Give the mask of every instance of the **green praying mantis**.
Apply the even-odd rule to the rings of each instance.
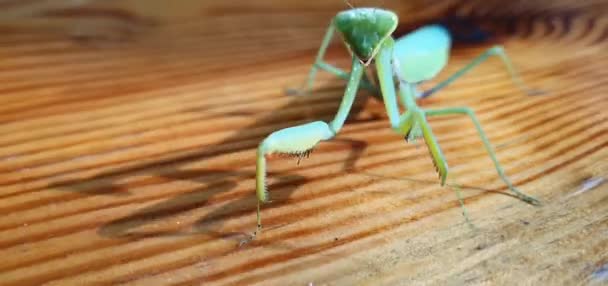
[[[473,110],[467,107],[454,107],[439,109],[423,109],[417,105],[416,99],[427,97],[439,91],[491,56],[497,56],[501,58],[514,83],[525,92],[531,92],[516,72],[504,50],[499,46],[492,47],[442,82],[428,90],[420,92],[418,87],[420,83],[433,78],[445,67],[448,61],[451,43],[450,35],[444,27],[437,25],[425,26],[396,40],[391,36],[398,24],[398,16],[390,11],[378,8],[354,8],[337,13],[329,26],[308,77],[306,88],[311,90],[318,69],[325,70],[347,81],[347,85],[337,113],[331,122],[317,121],[280,130],[271,134],[260,143],[257,151],[256,172],[257,216],[257,230],[252,234],[254,238],[262,228],[260,204],[268,201],[266,181],[266,154],[280,153],[298,156],[307,155],[319,142],[332,139],[339,133],[353,104],[359,86],[376,92],[377,88],[365,75],[364,70],[374,59],[380,91],[392,130],[409,142],[423,137],[428,148],[440,180],[440,185],[444,186],[448,175],[448,165],[428,122],[427,117],[459,114],[468,116],[472,120],[486,150],[493,162],[498,174],[509,190],[522,200],[533,205],[540,205],[539,200],[518,190],[508,178],[496,157],[494,150]],[[339,31],[345,44],[352,55],[352,71],[347,72],[329,64],[323,60],[325,52],[333,37],[335,30]],[[406,110],[399,114],[398,99]]]

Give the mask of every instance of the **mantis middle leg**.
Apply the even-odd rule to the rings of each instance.
[[[515,188],[505,173],[496,156],[492,146],[473,110],[467,107],[456,107],[452,108],[438,109],[424,111],[427,116],[440,116],[460,114],[467,115],[471,119],[474,124],[486,150],[493,162],[496,170],[501,179],[516,196],[528,203],[535,205],[541,205],[540,201],[535,198],[524,193]]]
[[[512,65],[511,61],[502,47],[503,46],[494,46],[486,51],[449,77],[432,88],[422,93],[418,98],[425,98],[430,96],[447,86],[480,64],[486,61],[491,56],[499,56],[503,62],[514,84],[523,92],[529,95],[535,95],[541,93],[540,91],[529,88],[521,78],[516,70]]]
[[[342,79],[347,81],[351,78],[351,74],[324,61],[324,57],[327,49],[333,37],[335,31],[335,27],[332,20],[327,30],[313,64],[309,73],[308,78],[305,85],[305,91],[311,91],[318,69],[324,70]],[[378,92],[376,88],[371,82],[364,73],[363,79],[360,83],[362,88],[374,93]]]

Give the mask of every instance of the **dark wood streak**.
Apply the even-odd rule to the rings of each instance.
[[[40,2],[40,0],[2,0],[4,1],[0,1],[0,8],[4,8],[8,9],[20,6],[22,7],[36,2]]]
[[[39,15],[44,17],[48,16],[52,17],[81,18],[91,19],[97,18],[114,19],[125,22],[141,25],[141,24],[148,25],[155,23],[149,19],[144,19],[140,16],[132,12],[126,10],[120,9],[97,8],[79,7],[73,7],[60,9],[42,11]]]

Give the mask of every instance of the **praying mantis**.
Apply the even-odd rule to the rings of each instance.
[[[444,88],[491,56],[498,56],[502,60],[514,83],[523,91],[532,93],[519,76],[501,46],[495,46],[487,50],[468,64],[429,90],[419,92],[419,84],[435,77],[446,65],[448,61],[451,43],[450,35],[444,27],[437,25],[425,26],[396,40],[391,36],[398,24],[398,17],[394,12],[378,8],[353,8],[338,13],[331,21],[308,77],[305,88],[311,90],[316,74],[319,68],[348,81],[337,113],[331,122],[316,121],[279,130],[266,137],[258,146],[256,164],[257,228],[253,237],[262,229],[260,205],[268,201],[268,195],[266,183],[266,155],[280,153],[298,156],[305,156],[320,142],[332,139],[340,132],[352,106],[359,87],[375,91],[377,89],[364,74],[364,70],[374,61],[376,66],[379,88],[392,130],[407,141],[413,141],[420,138],[424,139],[439,177],[440,185],[444,187],[448,173],[448,164],[426,118],[428,117],[454,115],[466,115],[471,119],[487,152],[491,159],[499,176],[513,194],[522,200],[533,205],[541,205],[539,200],[518,190],[508,178],[498,160],[491,144],[473,110],[467,107],[453,107],[438,109],[423,109],[417,105],[416,99],[428,97]],[[352,57],[351,71],[347,72],[323,61],[326,50],[332,39],[335,29],[339,31]],[[402,114],[399,113],[398,98],[405,110]]]

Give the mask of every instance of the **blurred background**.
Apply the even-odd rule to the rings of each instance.
[[[175,1],[141,0],[0,0],[0,223],[0,285],[424,285],[471,284],[590,285],[606,283],[608,254],[608,188],[604,181],[608,168],[608,126],[606,92],[606,51],[608,40],[607,0],[500,1],[382,0],[349,2],[356,7],[379,7],[397,12],[400,22],[396,38],[428,23],[443,23],[452,31],[455,41],[448,68],[424,87],[431,87],[495,44],[503,45],[527,84],[546,92],[541,96],[526,96],[512,85],[500,61],[492,58],[436,96],[419,102],[424,107],[469,106],[475,110],[510,178],[520,189],[543,200],[543,207],[534,208],[511,197],[495,172],[468,118],[430,119],[456,181],[461,187],[475,230],[465,224],[458,201],[450,187],[440,188],[427,150],[405,142],[390,131],[383,104],[361,91],[343,131],[335,140],[320,145],[311,156],[300,163],[286,158],[269,158],[269,185],[272,202],[262,208],[265,230],[256,240],[242,244],[255,226],[255,151],[258,143],[274,130],[314,120],[332,120],[344,92],[344,82],[321,71],[311,96],[288,96],[287,90],[303,84],[332,16],[349,6],[342,0]],[[336,37],[328,51],[327,62],[346,68],[351,64],[348,52]]]
[[[182,32],[193,29],[217,34],[253,31],[261,29],[309,29],[323,27],[336,12],[348,8],[346,1],[275,1],[271,0],[253,1],[175,1],[171,2],[156,0],[145,1],[141,0],[70,0],[45,1],[41,0],[19,1],[4,0],[0,2],[2,9],[0,16],[3,26],[7,32],[61,34],[78,39],[101,40],[122,40],[134,37],[159,37],[171,29]],[[572,21],[575,14],[590,13],[601,17],[606,5],[605,1],[597,0],[571,1],[513,1],[506,3],[499,1],[460,1],[446,0],[382,1],[360,0],[348,2],[355,7],[379,7],[392,10],[399,14],[401,23],[413,25],[449,17],[457,16],[471,18],[503,20],[509,18],[513,21],[521,18],[530,21],[535,17],[550,22],[559,22],[561,17],[568,17],[568,21]],[[285,32],[285,41],[290,42],[290,34]]]

